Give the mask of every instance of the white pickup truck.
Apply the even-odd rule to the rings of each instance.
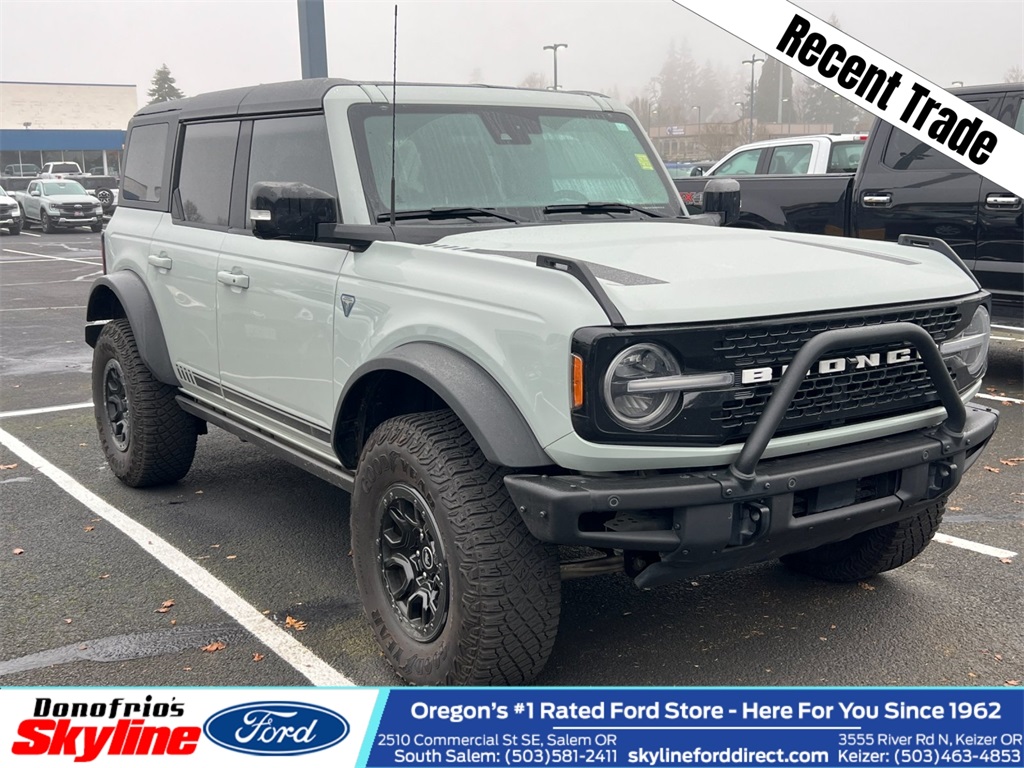
[[[866,143],[868,134],[824,134],[790,137],[759,142],[738,147],[710,168],[705,175],[712,176],[729,176],[753,174],[792,175],[839,173],[855,173]]]
[[[78,176],[83,175],[83,171],[77,162],[62,161],[45,163],[40,173],[40,178],[64,178],[70,176]]]
[[[49,234],[55,232],[57,228],[87,226],[94,232],[100,232],[103,225],[103,206],[97,198],[89,194],[78,181],[67,179],[37,179],[30,182],[26,190],[13,193],[21,210],[23,225],[38,224],[43,232]]]

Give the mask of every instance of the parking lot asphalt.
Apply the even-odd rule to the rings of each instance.
[[[0,236],[0,428],[5,434],[0,451],[0,685],[216,685],[399,684],[378,652],[358,602],[349,552],[348,495],[216,429],[201,439],[192,471],[179,483],[159,489],[131,490],[112,478],[98,445],[90,400],[90,355],[82,330],[89,285],[101,271],[98,237],[84,230],[48,235]],[[620,574],[564,582],[561,630],[551,659],[538,685],[1001,685],[1024,678],[1024,642],[1019,624],[1024,611],[1024,585],[1018,553],[1024,550],[1024,460],[1024,383],[1022,377],[1023,332],[996,328],[981,404],[1000,410],[1002,423],[993,442],[951,499],[940,533],[953,543],[936,542],[908,566],[859,584],[826,584],[790,572],[774,562],[642,591]]]

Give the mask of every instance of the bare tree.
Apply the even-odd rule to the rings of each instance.
[[[547,78],[542,74],[538,72],[531,72],[520,82],[519,87],[525,88],[542,89],[546,89],[548,86]]]
[[[1007,70],[1004,76],[1004,82],[1013,83],[1017,83],[1024,82],[1024,67],[1017,65]]]

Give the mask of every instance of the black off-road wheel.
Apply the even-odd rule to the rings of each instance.
[[[554,645],[560,610],[560,578],[557,548],[540,542],[530,534],[503,485],[503,470],[488,463],[468,431],[453,413],[447,410],[396,417],[381,424],[368,440],[361,457],[351,507],[352,552],[362,601],[377,641],[394,670],[409,683],[425,685],[503,685],[529,682],[541,671]]]
[[[90,228],[93,233],[98,233],[102,231],[103,225],[102,221],[90,224]]]
[[[839,582],[859,581],[906,564],[919,555],[932,539],[941,522],[945,506],[945,499],[939,499],[920,509],[916,514],[903,520],[866,531],[845,540],[824,545],[807,551],[784,556],[780,559],[786,566],[796,571],[828,581]]]
[[[92,376],[94,411],[102,449],[115,476],[130,487],[143,487],[175,482],[188,472],[195,454],[199,421],[181,409],[175,400],[176,389],[155,379],[139,355],[132,328],[126,318],[107,322],[100,334],[94,350]]]
[[[22,228],[22,224],[18,223],[20,224],[13,225],[8,228],[10,235],[20,235]]]
[[[40,227],[42,232],[46,234],[52,234],[56,232],[56,228],[47,212],[40,210]]]

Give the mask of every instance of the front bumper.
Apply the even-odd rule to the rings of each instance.
[[[725,470],[664,474],[647,477],[621,476],[609,477],[509,475],[504,482],[532,534],[546,543],[660,553],[661,560],[640,573],[636,584],[647,587],[698,574],[730,569],[817,547],[913,515],[922,506],[953,491],[966,469],[976,460],[997,427],[997,412],[970,404],[962,439],[954,441],[938,428],[906,433],[833,449],[760,462],[754,481],[742,482]]]
[[[63,215],[49,214],[51,217],[51,221],[54,225],[61,226],[81,226],[93,224],[102,221],[101,215],[92,214],[88,216],[76,217],[78,216],[67,216]]]
[[[857,533],[908,517],[951,492],[994,434],[998,421],[997,411],[961,402],[934,341],[919,325],[895,323],[886,326],[825,331],[807,342],[796,355],[731,467],[701,471],[665,472],[643,476],[619,474],[609,476],[555,475],[509,475],[504,483],[531,533],[543,542],[658,554],[659,560],[639,573],[637,586],[652,586],[689,576],[737,567],[849,538]],[[907,340],[916,347],[938,391],[948,416],[941,425],[852,444],[765,460],[761,459],[810,365],[829,350],[865,340]]]

